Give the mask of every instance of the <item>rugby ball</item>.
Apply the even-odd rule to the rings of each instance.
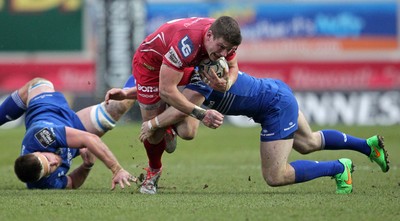
[[[220,77],[224,76],[224,72],[225,68],[228,72],[229,70],[229,68],[226,60],[223,56],[215,61],[213,61],[209,59],[208,58],[201,61],[198,67],[199,69],[199,71],[203,71],[207,73],[209,73],[211,69],[213,69],[217,75],[219,77]]]

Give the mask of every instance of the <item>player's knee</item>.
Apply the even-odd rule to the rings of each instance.
[[[131,109],[135,102],[135,100],[126,99],[121,101],[112,100],[106,105],[104,105],[106,112],[116,121],[117,121],[127,112]]]
[[[177,133],[181,139],[186,140],[193,140],[196,135],[197,130],[191,130],[188,128],[184,129],[182,129],[177,131]]]
[[[53,83],[46,79],[42,78],[33,78],[28,84],[28,92],[29,92],[34,89],[40,87],[47,87],[51,89],[52,90],[54,90],[54,86]]]
[[[303,155],[309,154],[309,153],[313,152],[309,147],[311,146],[298,146],[296,149],[297,152]]]
[[[108,113],[104,102],[100,103],[101,104],[96,105],[92,108],[90,113],[90,117],[92,124],[98,131],[102,132],[106,132],[113,129],[114,128],[116,124],[116,120]]]
[[[195,137],[197,133],[198,129],[198,124],[191,124],[187,122],[182,124],[181,124],[176,127],[176,131],[180,138],[186,140],[193,140]]]
[[[267,185],[271,187],[275,187],[282,186],[281,182],[278,181],[280,180],[273,178],[275,177],[264,177],[265,182],[266,180]]]
[[[284,176],[278,173],[271,172],[267,171],[263,171],[263,177],[266,182],[268,186],[275,187],[281,186],[286,184]]]
[[[316,151],[321,150],[321,143],[319,140],[315,139],[309,139],[304,142],[295,142],[294,145],[294,149],[301,154],[305,155]]]

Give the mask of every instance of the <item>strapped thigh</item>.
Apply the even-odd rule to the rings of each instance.
[[[42,79],[44,80],[40,80],[38,81],[34,84],[30,85],[29,90],[28,88],[28,93],[32,91],[31,90],[35,89],[41,86],[46,86],[50,88],[54,89],[54,85],[50,81],[46,80]]]
[[[90,114],[90,118],[92,123],[97,130],[101,132],[108,132],[106,131],[111,130],[115,127],[116,123],[116,122],[107,111],[105,107],[105,102],[103,102],[99,104],[94,106],[91,110]]]

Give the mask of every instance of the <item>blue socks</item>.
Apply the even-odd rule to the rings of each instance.
[[[299,183],[304,182],[315,179],[316,178],[324,176],[333,176],[337,174],[341,173],[344,171],[344,167],[342,163],[341,164],[338,160],[330,161],[323,161],[323,162],[304,160],[296,160],[298,161],[291,162],[290,165],[294,168],[295,172],[295,183]]]
[[[295,182],[298,183],[309,181],[319,177],[326,176],[333,176],[340,173],[344,172],[344,165],[337,160],[331,161],[323,161],[323,162],[303,160],[298,160],[290,163],[290,165],[294,168],[295,172]],[[364,155],[369,156],[371,152],[371,149],[368,145],[365,139],[358,138],[344,133],[336,130],[321,130],[322,141],[322,145],[323,149],[328,150],[352,150],[357,151],[364,154]]]
[[[365,139],[361,139],[356,137],[351,136],[336,130],[321,130],[323,147],[326,150],[337,150],[344,149],[357,151],[366,155],[366,156],[370,156],[371,150],[367,143]]]
[[[15,120],[22,116],[25,112],[27,107],[26,106],[18,94],[18,91],[15,91],[5,99],[5,100],[0,106],[0,126],[10,121]]]

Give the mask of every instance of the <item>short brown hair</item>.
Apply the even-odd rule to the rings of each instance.
[[[221,37],[226,41],[234,46],[238,46],[241,44],[242,38],[239,24],[238,23],[234,18],[227,16],[221,16],[214,21],[209,30],[211,30],[215,38],[219,38]]]
[[[41,172],[42,168],[42,165],[37,157],[33,154],[28,154],[19,157],[15,160],[14,169],[15,173],[19,179],[23,182],[34,182],[40,179]]]

